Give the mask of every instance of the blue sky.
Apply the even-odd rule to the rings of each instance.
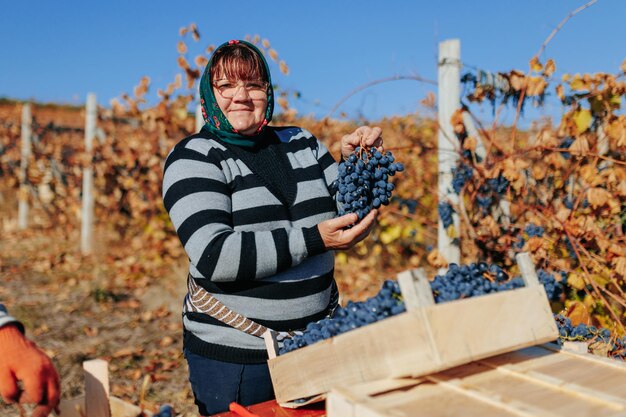
[[[289,76],[281,76],[276,65],[272,69],[276,83],[301,92],[302,99],[292,103],[301,114],[325,115],[345,95],[355,88],[371,81],[396,75],[417,75],[436,81],[437,42],[452,38],[461,39],[462,61],[469,67],[479,67],[490,71],[527,70],[529,61],[553,29],[569,13],[587,0],[396,1],[246,1],[165,1],[161,0],[67,1],[25,1],[3,1],[0,17],[0,45],[3,55],[0,66],[0,96],[49,102],[83,103],[88,92],[96,92],[100,105],[108,105],[110,99],[132,90],[142,76],[151,76],[153,100],[157,88],[165,88],[179,70],[176,62],[180,28],[193,22],[197,24],[202,37],[198,45],[189,40],[192,58],[207,45],[255,34],[268,39],[292,70]],[[626,56],[626,0],[600,0],[595,4],[571,19],[549,44],[543,58],[555,58],[558,75],[564,72],[616,72]],[[419,103],[428,91],[436,91],[435,87],[412,81],[395,81],[366,89],[345,102],[340,109],[350,116],[361,115],[369,119],[418,111],[426,113]],[[550,104],[542,111],[552,115],[559,110],[557,104]],[[483,116],[488,119],[492,111],[484,109]]]

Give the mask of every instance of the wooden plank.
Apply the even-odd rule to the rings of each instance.
[[[428,336],[424,328],[420,315],[415,312],[407,312],[297,350],[268,361],[273,384],[277,400],[281,404],[295,399],[308,397],[327,392],[334,386],[362,382],[396,376],[402,376],[405,372],[426,371],[435,363]],[[408,371],[406,364],[411,364]]]
[[[557,340],[558,332],[543,286],[536,286],[440,304],[427,310],[428,320],[434,333],[440,355],[448,368],[479,359],[537,344]]]
[[[559,336],[543,287],[536,286],[420,308],[407,312],[277,357],[268,361],[276,397],[279,403],[286,403],[295,399],[310,397],[330,391],[335,386],[360,383],[385,378],[424,375],[501,353],[554,340]]]
[[[276,332],[270,329],[268,329],[263,335],[267,350],[269,359],[273,359],[277,357],[279,348],[278,343],[276,339]]]
[[[407,310],[415,310],[421,307],[431,306],[435,304],[429,281],[423,268],[419,268],[417,269],[404,271],[398,274],[397,278],[405,305]]]
[[[435,303],[431,287],[425,271],[423,268],[418,268],[413,271],[415,289],[416,289],[420,306],[424,307],[428,306],[432,306],[436,304]]]
[[[536,271],[533,263],[529,253],[525,252],[516,254],[516,261],[520,269],[521,275],[524,282],[527,287],[540,285]]]
[[[524,379],[538,385],[542,385],[552,389],[561,391],[569,395],[580,397],[591,402],[596,402],[618,411],[626,410],[626,400],[591,388],[585,387],[577,383],[567,381],[544,372],[533,370],[528,363],[510,364],[505,365],[494,363],[488,359],[479,362],[501,373],[519,378]],[[560,366],[566,366],[561,361]],[[552,355],[558,356],[560,354],[556,353]]]
[[[495,395],[491,392],[480,390],[475,387],[471,387],[463,383],[459,380],[448,380],[435,375],[425,377],[436,383],[443,388],[468,397],[479,402],[485,403],[502,410],[502,412],[521,417],[557,417],[551,413],[547,413],[531,404],[527,404],[513,399]]]
[[[404,303],[407,311],[411,311],[419,309],[422,305],[420,299],[415,283],[413,273],[410,269],[406,271],[400,272],[397,276],[397,280],[400,287],[401,292]]]
[[[626,395],[616,395],[597,387],[590,390],[586,385],[590,374],[573,365],[603,367],[604,363],[584,360],[583,355],[568,354],[550,350],[544,345],[524,349],[475,362],[434,374],[416,378],[390,379],[348,386],[336,387],[328,394],[327,407],[328,417],[420,417],[454,416],[458,415],[484,417],[509,416],[616,417],[625,415]],[[609,388],[619,386],[622,392],[626,391],[626,373],[620,373],[620,379],[612,379]],[[554,373],[573,368],[566,379]],[[617,368],[604,367],[615,371],[626,371],[626,364],[621,363]]]
[[[83,363],[85,382],[85,406],[86,416],[91,417],[111,417],[109,397],[109,389],[108,362],[100,359],[94,359]]]

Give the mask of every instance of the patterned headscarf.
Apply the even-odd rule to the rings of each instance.
[[[272,119],[274,104],[274,96],[270,73],[268,65],[262,53],[257,47],[250,43],[242,40],[232,40],[222,44],[215,50],[205,69],[200,81],[200,96],[205,124],[203,128],[208,130],[220,139],[228,143],[246,147],[253,147],[259,137],[264,131],[267,125]],[[267,107],[264,120],[256,134],[252,136],[242,135],[235,130],[221,110],[216,100],[211,83],[211,69],[216,52],[223,48],[235,44],[244,44],[257,53],[264,65],[267,76],[268,87],[267,94]]]

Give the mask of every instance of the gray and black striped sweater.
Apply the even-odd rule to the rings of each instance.
[[[269,127],[256,149],[244,149],[213,138],[206,129],[182,140],[172,149],[165,163],[162,193],[164,204],[190,261],[188,283],[190,289],[183,308],[184,344],[189,351],[216,360],[240,363],[261,363],[268,359],[263,339],[226,323],[243,316],[263,326],[279,331],[302,329],[307,323],[321,319],[336,305],[337,291],[333,276],[335,255],[325,249],[316,224],[336,216],[336,207],[330,186],[337,176],[337,165],[325,146],[307,131],[296,127]],[[233,320],[222,319],[209,302],[217,300],[219,304],[233,311]]]

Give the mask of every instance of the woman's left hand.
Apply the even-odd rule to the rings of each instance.
[[[361,126],[352,133],[343,136],[341,140],[341,153],[344,159],[354,152],[355,148],[362,145],[369,147],[381,147],[383,143],[381,127]]]

